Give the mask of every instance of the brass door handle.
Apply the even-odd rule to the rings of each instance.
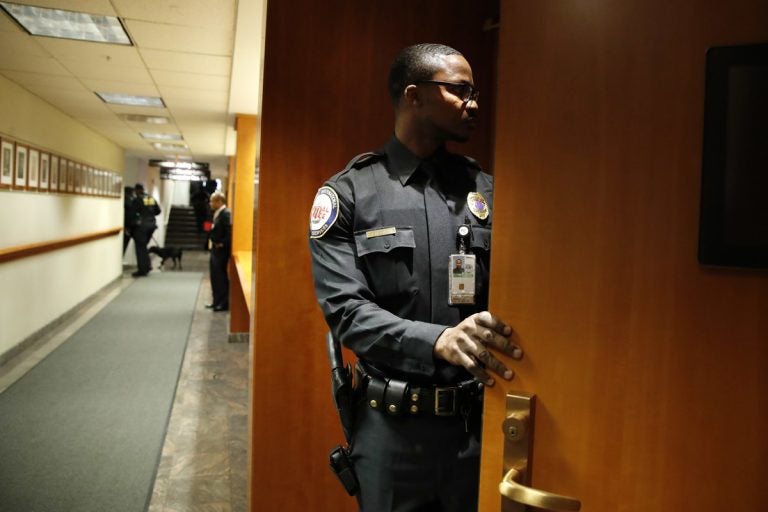
[[[516,480],[520,479],[525,472],[526,467],[521,469],[513,468],[507,472],[499,485],[499,491],[504,497],[521,504],[533,506],[543,509],[553,511],[579,511],[581,507],[581,502],[575,498],[560,495],[536,489],[521,484]]]

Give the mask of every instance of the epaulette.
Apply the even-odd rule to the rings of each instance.
[[[383,158],[384,154],[379,152],[367,152],[362,154],[355,156],[346,166],[344,170],[355,169],[360,169],[366,166],[376,162]]]

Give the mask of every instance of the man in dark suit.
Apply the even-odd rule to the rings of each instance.
[[[213,226],[209,234],[210,264],[210,276],[213,300],[205,306],[216,311],[227,311],[229,307],[229,280],[227,271],[229,258],[231,253],[231,243],[232,231],[231,214],[226,205],[226,196],[220,192],[214,192],[210,199],[211,208],[213,212]]]

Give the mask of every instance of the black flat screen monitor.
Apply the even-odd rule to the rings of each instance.
[[[700,264],[768,269],[768,43],[737,46],[715,47],[707,51],[700,223],[698,256]]]

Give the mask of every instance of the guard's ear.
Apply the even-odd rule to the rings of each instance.
[[[412,106],[416,106],[420,105],[420,100],[419,89],[416,85],[412,84],[406,87],[403,94],[404,100],[407,105]]]

